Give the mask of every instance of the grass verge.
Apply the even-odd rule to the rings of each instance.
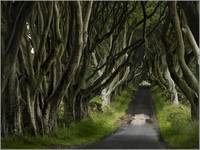
[[[173,105],[167,98],[165,95],[165,92],[160,90],[160,88],[156,86],[156,87],[153,88],[153,98],[155,106],[159,125],[162,138],[173,148],[198,148],[199,146],[199,125],[198,121],[192,121],[191,118],[190,107],[186,105],[182,104],[181,104],[177,106]]]
[[[2,148],[16,148],[14,149],[20,148],[20,149],[24,148],[28,149],[29,148],[41,148],[49,148],[50,145],[64,145],[67,147],[79,145],[88,143],[92,143],[99,140],[99,139],[108,134],[111,133],[117,129],[119,124],[117,123],[120,117],[124,115],[126,110],[127,110],[129,101],[131,100],[132,92],[132,88],[129,87],[118,95],[113,98],[113,102],[107,111],[103,112],[95,112],[91,113],[90,117],[81,121],[78,123],[73,123],[68,126],[70,127],[63,128],[59,128],[57,132],[52,135],[34,137],[29,135],[24,136],[20,137],[12,137],[4,138],[1,140]]]

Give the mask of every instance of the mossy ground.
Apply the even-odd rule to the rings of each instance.
[[[16,148],[14,149],[21,148],[19,149],[26,148],[49,148],[49,146],[54,145],[62,145],[67,147],[90,143],[97,141],[104,136],[110,133],[111,133],[117,129],[119,124],[116,122],[118,122],[120,117],[122,117],[127,109],[129,101],[131,100],[132,92],[132,88],[128,88],[120,93],[119,95],[114,97],[111,105],[106,111],[102,112],[91,112],[90,117],[83,120],[78,123],[73,123],[71,124],[67,127],[63,128],[59,128],[54,134],[50,135],[43,136],[38,136],[36,137],[28,135],[20,137],[12,137],[4,138],[1,140],[2,148]]]

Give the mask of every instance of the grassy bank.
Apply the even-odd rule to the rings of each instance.
[[[170,101],[165,95],[165,92],[163,91],[158,87],[154,87],[152,91],[153,91],[153,98],[156,109],[156,112],[162,137],[169,145],[170,146],[174,148],[198,148],[199,136],[198,137],[199,131],[198,122],[196,121],[192,121],[191,118],[190,111],[190,107],[187,105],[181,104],[178,106],[174,106]]]
[[[128,88],[120,93],[119,95],[114,97],[113,102],[107,111],[101,112],[92,112],[89,118],[83,120],[78,123],[73,123],[68,126],[70,127],[63,128],[59,128],[57,132],[55,134],[42,137],[33,137],[29,135],[21,137],[11,137],[2,139],[2,148],[49,148],[50,145],[59,145],[72,146],[90,143],[97,141],[102,137],[116,130],[119,124],[118,123],[119,118],[124,115],[125,112],[128,106],[128,104],[131,98],[132,93],[132,89]]]

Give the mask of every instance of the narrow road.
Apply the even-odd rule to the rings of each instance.
[[[159,140],[159,132],[158,127],[156,121],[154,110],[152,103],[151,94],[150,88],[146,87],[140,87],[136,93],[133,99],[134,100],[130,102],[129,107],[127,112],[132,118],[129,124],[126,125],[121,127],[117,132],[98,142],[91,145],[89,145],[81,147],[83,149],[143,149],[147,148],[152,149],[159,149],[166,148],[164,143]]]

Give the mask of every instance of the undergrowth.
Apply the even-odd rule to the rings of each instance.
[[[153,90],[153,99],[155,104],[157,117],[158,119],[160,129],[162,138],[168,143],[170,147],[175,148],[197,148],[199,147],[198,142],[199,144],[199,125],[198,121],[193,121],[191,118],[190,107],[187,105],[181,104],[177,106],[172,104],[169,99],[165,96],[165,92],[163,91],[158,87],[154,87]]]
[[[62,128],[58,128],[58,129],[55,133],[51,135],[33,137],[35,136],[25,135],[21,137],[12,137],[4,138],[1,140],[2,148],[47,148],[51,145],[64,145],[67,147],[75,146],[83,144],[93,143],[93,142],[97,141],[104,136],[111,133],[117,129],[119,124],[118,123],[119,118],[124,115],[128,107],[128,104],[131,99],[132,92],[132,88],[129,87],[118,95],[113,98],[113,102],[107,110],[103,112],[93,112],[91,113],[89,118],[84,119],[77,123],[71,123],[68,127]]]

